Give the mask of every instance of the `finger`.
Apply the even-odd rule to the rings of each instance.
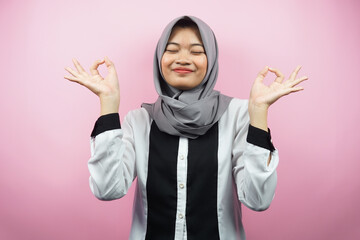
[[[275,82],[281,83],[283,81],[284,77],[284,75],[277,69],[273,68],[269,68],[269,72],[270,71],[276,74],[277,78],[276,77]]]
[[[78,73],[71,68],[70,67],[66,67],[65,70],[66,70],[70,73],[75,77],[78,78],[79,77]]]
[[[303,90],[305,89],[302,87],[292,87],[294,88],[289,88],[282,90],[284,91],[279,92],[279,94],[278,99],[282,97],[290,94],[296,92]]]
[[[107,67],[109,72],[116,72],[114,63],[106,56],[105,55],[104,61],[105,59],[105,63]]]
[[[295,91],[305,90],[304,89],[304,87],[298,86],[300,87],[296,87],[292,89]]]
[[[266,65],[265,68],[260,71],[257,76],[255,81],[257,81],[262,82],[266,76],[269,69],[268,65],[267,67]]]
[[[295,70],[294,70],[290,76],[290,79],[294,80],[296,77],[302,66],[300,65],[298,65]]]
[[[104,63],[104,60],[97,60],[90,68],[90,72],[93,76],[96,75],[100,75],[97,69],[99,66],[100,65]]]
[[[85,72],[84,68],[80,65],[80,63],[74,58],[72,59],[75,66],[80,74],[82,73],[86,73]]]
[[[68,76],[64,76],[64,78],[69,80],[73,82],[76,82],[82,85],[84,84],[78,79],[74,77]]]
[[[300,86],[296,87],[289,88],[287,91],[288,91],[288,95],[290,93],[297,92],[303,90],[304,90],[304,88]]]
[[[306,76],[299,78],[294,81],[291,82],[291,87],[293,87],[306,80],[308,80],[308,77]]]
[[[300,87],[295,87],[291,88],[291,93],[300,91],[304,90],[304,88],[299,86]]]

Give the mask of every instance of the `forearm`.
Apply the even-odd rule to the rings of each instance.
[[[242,156],[244,163],[244,168],[235,168],[234,175],[237,184],[239,200],[249,208],[256,211],[263,211],[269,207],[273,199],[277,183],[277,176],[276,169],[279,161],[277,149],[270,154],[274,156],[270,166],[265,166],[265,159],[268,153],[264,148],[260,148],[254,145],[249,145]]]
[[[124,150],[121,142],[122,134],[122,130],[113,130],[104,132],[90,139],[91,151],[91,156],[88,162],[88,167],[90,174],[89,182],[92,193],[100,200],[114,200],[123,197],[126,193],[127,186],[124,175],[125,175],[124,170],[127,169],[123,167],[122,158]]]
[[[111,114],[106,116],[100,116],[96,122],[90,138],[91,156],[88,162],[88,166],[90,173],[90,187],[92,192],[98,199],[105,200],[111,200],[123,197],[127,192],[135,176],[135,164],[134,151],[130,143],[132,138],[128,137],[126,143],[123,139],[125,135],[129,135],[127,129],[128,123],[125,118],[124,123],[125,129],[121,128],[120,122],[118,114]]]
[[[249,108],[250,124],[254,127],[264,130],[264,131],[268,132],[267,116],[268,114],[268,107],[264,107],[256,106],[255,104],[251,103],[249,103]],[[269,165],[271,161],[271,154],[269,154],[267,165]]]
[[[100,100],[101,109],[100,111],[100,115],[104,115],[112,113],[117,113],[119,110],[119,104],[120,100],[118,96],[113,96],[111,97],[101,97]]]
[[[263,106],[259,106],[253,103],[249,102],[249,104],[248,108],[250,120],[250,124],[255,127],[263,130],[268,132],[267,115],[268,117],[268,107]]]

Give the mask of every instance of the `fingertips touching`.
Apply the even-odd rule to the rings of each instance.
[[[270,67],[266,66],[259,72],[259,76],[260,75],[266,76],[267,72],[268,72],[269,68]]]

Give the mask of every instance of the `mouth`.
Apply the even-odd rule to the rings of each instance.
[[[193,70],[186,68],[176,68],[172,70],[178,73],[189,73],[193,72]]]

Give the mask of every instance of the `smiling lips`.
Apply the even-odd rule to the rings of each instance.
[[[193,70],[186,68],[176,68],[172,71],[174,71],[178,73],[189,73],[193,72]]]

